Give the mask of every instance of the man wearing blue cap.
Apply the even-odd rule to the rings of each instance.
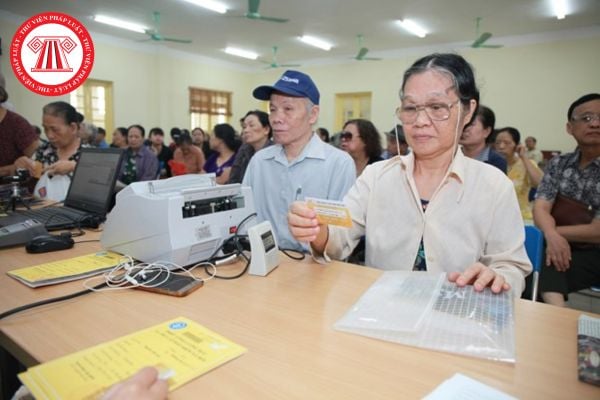
[[[304,251],[308,250],[307,246],[296,241],[288,230],[287,213],[291,202],[309,197],[341,201],[356,179],[354,163],[348,154],[325,143],[311,129],[318,119],[320,93],[309,75],[288,69],[273,86],[259,86],[253,92],[253,96],[260,100],[270,100],[270,119],[275,145],[261,150],[254,155],[249,164],[242,183],[252,187],[259,221],[269,220],[273,226],[279,247]]]

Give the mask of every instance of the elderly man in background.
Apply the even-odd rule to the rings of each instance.
[[[384,160],[399,155],[406,155],[410,152],[409,147],[405,137],[404,132],[402,125],[397,125],[386,133],[386,151],[385,149],[381,156]]]
[[[476,112],[474,119],[464,129],[459,141],[462,147],[463,152],[466,156],[486,163],[494,166],[506,174],[508,168],[506,159],[490,147],[488,143],[490,137],[494,131],[495,119],[495,114],[490,108],[480,104]]]
[[[537,141],[535,137],[530,136],[525,139],[525,145],[527,149],[526,156],[530,159],[534,161],[538,166],[541,166],[543,161],[543,156],[540,150],[536,149]]]
[[[577,141],[577,149],[573,152],[558,156],[549,161],[543,179],[538,187],[533,213],[535,223],[543,232],[546,244],[545,261],[540,274],[540,292],[544,302],[560,306],[564,306],[569,293],[592,286],[600,285],[600,103],[600,93],[591,93],[578,99],[568,108],[566,130]]]

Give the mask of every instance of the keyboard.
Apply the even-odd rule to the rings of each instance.
[[[43,224],[48,229],[63,229],[81,226],[84,219],[85,219],[90,215],[87,213],[80,212],[76,210],[62,207],[50,207],[46,208],[41,208],[33,210],[26,210],[18,212],[26,218],[34,219]]]

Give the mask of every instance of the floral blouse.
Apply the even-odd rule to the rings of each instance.
[[[34,159],[42,164],[44,168],[45,168],[59,161],[57,150],[50,142],[46,142],[39,147],[34,155]],[[80,152],[81,148],[86,148],[91,146],[85,144],[81,144],[77,151],[68,158],[69,161],[74,161],[78,162],[80,157]]]

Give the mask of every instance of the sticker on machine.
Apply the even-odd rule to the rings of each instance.
[[[196,240],[200,241],[211,237],[210,225],[204,225],[206,226],[197,227],[195,231]]]

